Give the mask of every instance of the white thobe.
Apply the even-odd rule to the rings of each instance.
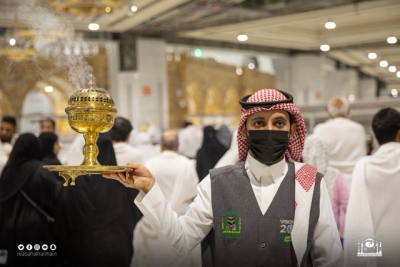
[[[10,152],[11,154],[12,147],[11,143],[4,143],[0,142],[0,175],[3,170],[8,160],[9,156]]]
[[[321,138],[323,141],[329,154],[329,165],[338,169],[344,176],[348,185],[350,186],[351,176],[354,167],[358,160],[359,160],[366,155],[366,135],[364,127],[358,123],[346,118],[339,117],[339,118],[330,119],[323,123],[318,124],[314,129],[313,133]]]
[[[188,157],[192,159],[196,158],[197,152],[201,146],[203,138],[203,132],[198,128],[192,125],[190,125],[185,128],[180,130],[178,134],[179,138],[179,153]]]
[[[213,213],[211,197],[211,182],[210,175],[207,175],[197,187],[198,194],[184,216],[179,216],[173,212],[165,198],[157,182],[147,194],[141,191],[135,200],[136,204],[151,224],[154,230],[176,250],[184,254],[200,243],[213,227]],[[336,266],[340,261],[342,251],[337,228],[325,183],[323,178],[320,185],[320,215],[314,232],[312,254],[314,261],[314,266]],[[245,166],[254,193],[260,208],[263,214],[267,211],[280,185],[288,170],[288,166],[284,159],[276,164],[269,166],[262,164],[248,154]],[[311,206],[304,207],[300,202],[296,210],[292,238],[293,246],[295,250],[298,262],[300,264],[305,251],[308,228],[309,213],[305,215]],[[302,201],[302,199],[297,199],[298,195],[296,193],[296,201]],[[299,212],[299,206],[303,208]]]
[[[137,163],[144,164],[144,161],[142,156],[140,150],[125,142],[120,142],[113,144],[113,146],[118,166],[126,166],[129,162],[133,163]]]
[[[352,267],[361,266],[398,266],[400,261],[400,229],[398,226],[400,219],[400,196],[399,192],[400,186],[400,143],[390,142],[379,147],[375,154],[365,157],[358,162],[354,169],[345,224],[344,249],[345,247],[345,264]],[[358,243],[368,238],[371,238],[382,243],[382,257],[357,257],[358,247]]]
[[[79,165],[83,162],[84,158],[83,152],[83,148],[85,144],[85,140],[82,134],[77,134],[71,144],[69,145],[67,150],[63,151],[63,152],[60,156],[60,160],[63,164],[70,165]]]
[[[196,188],[199,181],[193,163],[185,157],[175,152],[166,150],[146,162],[146,165],[155,178],[162,193],[170,203],[173,210],[179,215],[184,214],[187,208],[197,194]],[[189,254],[183,257],[162,240],[158,236],[152,228],[148,218],[144,217],[138,222],[134,232],[134,253],[133,260],[131,264],[132,267],[179,267],[177,266],[185,267],[189,266],[197,267],[201,267],[201,249],[199,245]]]

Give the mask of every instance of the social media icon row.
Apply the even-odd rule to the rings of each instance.
[[[33,247],[36,251],[40,250],[41,247],[44,252],[45,251],[48,250],[49,246],[46,244],[44,244],[41,246],[38,244],[37,244],[33,246],[30,244],[26,245],[26,247],[28,251],[32,250]],[[51,244],[49,249],[53,251],[56,250],[56,246],[55,244]],[[20,251],[23,250],[24,250],[25,246],[23,244],[21,244],[17,246]]]

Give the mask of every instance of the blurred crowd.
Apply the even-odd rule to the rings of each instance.
[[[82,150],[85,142],[81,134],[68,146],[63,145],[58,136],[55,121],[45,117],[41,122],[41,133],[37,135],[30,133],[17,134],[17,121],[14,117],[4,116],[1,122],[0,167],[0,250],[7,248],[7,266],[42,266],[202,266],[201,247],[197,248],[183,258],[162,242],[133,202],[138,190],[127,188],[120,183],[103,178],[99,175],[84,175],[77,178],[75,186],[63,186],[65,181],[57,174],[44,169],[42,165],[79,165],[83,159]],[[317,125],[306,138],[302,161],[316,167],[324,176],[335,218],[343,246],[352,245],[346,243],[346,233],[361,232],[363,227],[370,228],[379,227],[377,220],[382,220],[385,227],[391,223],[390,219],[397,220],[389,202],[400,202],[389,197],[396,193],[400,181],[385,181],[390,175],[398,175],[399,162],[400,122],[399,113],[393,109],[382,109],[373,117],[374,143],[368,142],[364,126],[350,119],[350,105],[344,97],[334,97],[327,104],[329,119]],[[182,215],[197,194],[197,184],[208,175],[210,170],[239,162],[237,131],[225,125],[205,125],[202,129],[189,121],[185,121],[180,129],[162,131],[155,123],[136,129],[128,119],[116,116],[113,128],[107,133],[101,134],[97,142],[100,152],[97,160],[103,165],[114,165],[125,166],[128,162],[143,163],[153,174],[174,210]],[[19,244],[56,244],[57,257],[16,257]],[[376,199],[376,204],[362,198],[374,198],[379,189],[379,182],[393,184],[393,192],[388,192],[386,198]],[[398,126],[393,128],[393,138],[387,138],[381,132],[388,120],[397,120]],[[358,216],[366,216],[367,225],[354,225],[351,220]],[[388,157],[386,153],[392,153],[392,158]]]

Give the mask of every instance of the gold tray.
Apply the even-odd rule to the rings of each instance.
[[[130,171],[134,169],[133,167],[123,166],[116,166],[98,165],[92,166],[80,165],[76,166],[56,165],[44,165],[43,167],[53,172],[58,172],[60,176],[64,178],[65,181],[64,186],[67,186],[70,179],[72,180],[70,185],[75,185],[75,181],[77,177],[81,175],[100,174],[107,172],[126,172],[126,179],[128,179]]]

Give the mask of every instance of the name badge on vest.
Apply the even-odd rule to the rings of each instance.
[[[293,225],[294,221],[292,220],[287,220],[281,219],[280,222],[280,238],[282,242],[286,244],[290,244],[292,243],[291,236],[292,228],[293,230]]]
[[[227,238],[233,239],[237,239],[241,237],[242,232],[241,230],[242,226],[241,221],[242,223],[241,217],[239,213],[234,211],[231,211],[227,212],[223,212],[222,217],[222,237]]]

